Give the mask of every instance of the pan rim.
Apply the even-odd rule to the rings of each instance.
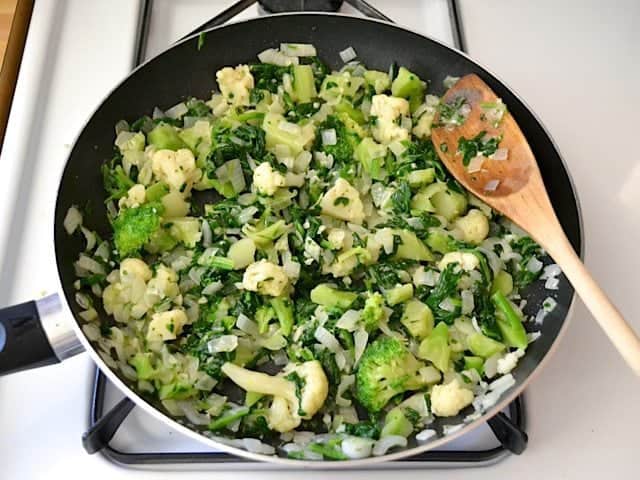
[[[499,402],[474,421],[466,424],[456,432],[436,439],[428,443],[377,457],[373,456],[357,460],[329,461],[295,460],[273,455],[253,453],[212,439],[195,430],[183,425],[151,404],[125,383],[102,359],[95,348],[82,331],[81,324],[69,308],[73,318],[71,325],[77,337],[93,360],[112,383],[124,394],[145,411],[184,435],[218,450],[255,461],[271,463],[294,469],[356,469],[371,466],[380,463],[404,459],[439,447],[473,430],[501,411],[526,389],[529,384],[550,360],[567,330],[575,306],[577,295],[574,291],[561,327],[549,348],[540,361],[523,382],[502,396]],[[131,76],[151,62],[173,49],[196,38],[201,34],[236,25],[266,21],[274,17],[336,17],[379,24],[416,35],[422,39],[439,45],[469,61],[499,82],[522,104],[540,127],[556,152],[569,181],[577,212],[580,244],[580,258],[584,258],[584,230],[582,211],[574,180],[557,144],[546,127],[528,103],[512,88],[492,71],[465,53],[454,48],[437,39],[391,22],[370,18],[331,12],[287,12],[225,23],[188,36],[167,47],[156,55],[137,66],[110,90],[91,113],[76,137],[59,179],[56,197],[55,218],[61,205],[61,194],[62,180],[79,139],[92,119],[117,89],[127,82]],[[63,293],[68,307],[74,295],[68,295],[63,283],[55,231],[56,226],[54,221],[54,241],[59,288]]]

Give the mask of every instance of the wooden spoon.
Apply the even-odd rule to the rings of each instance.
[[[498,123],[486,103],[494,104],[499,100],[488,85],[474,73],[463,77],[449,89],[443,98],[443,102],[450,105],[462,103],[461,96],[471,109],[461,125],[438,126],[432,130],[432,140],[441,159],[449,171],[461,184],[486,203],[509,218],[526,231],[546,250],[560,267],[595,318],[631,368],[640,376],[640,339],[591,276],[574,251],[555,214],[547,193],[535,158],[522,132],[513,117],[506,112]],[[459,140],[476,138],[482,132],[486,132],[484,139],[499,137],[499,149],[507,149],[507,159],[497,160],[488,158],[473,160],[466,167],[463,163],[463,154],[459,152]],[[434,124],[441,125],[439,112],[436,116]],[[505,151],[501,150],[498,156],[504,156]]]

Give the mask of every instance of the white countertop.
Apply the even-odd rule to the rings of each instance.
[[[640,107],[637,23],[640,18],[640,3],[634,0],[610,2],[595,0],[512,2],[505,0],[461,0],[462,12],[470,53],[513,87],[535,110],[555,138],[573,175],[583,211],[586,243],[586,263],[633,325],[640,331],[640,305],[637,301],[640,233],[640,155],[637,148],[637,113]],[[572,323],[557,353],[527,391],[530,444],[524,454],[483,469],[451,471],[402,471],[403,478],[459,479],[473,475],[476,480],[499,478],[539,479],[574,478],[632,478],[637,476],[637,435],[640,430],[640,382],[628,371],[579,302],[573,313]],[[0,468],[2,478],[28,479],[87,478],[94,480],[121,478],[177,478],[179,474],[127,471],[106,462],[102,457],[86,455],[80,444],[80,434],[86,427],[87,411],[78,411],[79,399],[88,396],[90,361],[82,355],[58,366],[0,379]],[[48,80],[65,81],[81,96],[99,99],[129,70],[130,58],[123,58],[104,69],[98,82],[83,83],[82,69],[101,68],[98,59],[80,66],[74,56],[39,62],[29,52],[29,46],[44,41],[83,42],[83,37],[72,31],[50,32],[50,21],[40,14],[32,28],[15,101],[17,115],[12,117],[0,163],[4,171],[22,170],[23,179],[29,178],[30,158],[37,154],[12,135],[29,116],[25,113],[44,105],[41,122],[62,122],[67,135],[49,142],[52,156],[62,156],[89,112],[69,106],[63,119],[52,115],[65,109],[50,98],[30,98],[27,76],[40,80],[53,61],[77,70],[77,74]],[[34,276],[42,262],[51,262],[53,248],[28,233],[36,231],[35,222],[51,222],[53,205],[43,201],[37,218],[25,222],[21,260],[14,270],[6,258],[0,274],[0,304],[25,300],[57,285],[54,278]],[[117,22],[130,21],[136,9],[114,11],[104,2],[74,2],[74,10],[64,14],[83,17],[89,30],[93,22],[113,25],[113,33],[101,41],[105,51],[132,40],[121,34]],[[55,184],[39,177],[27,182],[29,189],[4,181],[10,175],[0,175],[0,192],[28,203],[37,188],[39,198],[55,199]],[[299,478],[299,474],[240,472],[226,473],[180,472],[180,478]],[[387,478],[391,472],[331,472],[332,478]],[[614,141],[598,133],[602,125],[614,126],[618,138]],[[2,202],[0,206],[0,220],[20,221]],[[0,239],[0,251],[17,240],[8,235]],[[327,478],[323,472],[305,472],[305,479]],[[43,391],[41,385],[51,384],[52,376],[58,384],[54,391]],[[54,2],[41,0],[35,6],[42,12]],[[28,125],[35,135],[43,131],[41,124]]]

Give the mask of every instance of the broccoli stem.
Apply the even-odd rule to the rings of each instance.
[[[274,310],[280,324],[280,329],[283,335],[287,336],[291,333],[294,322],[293,311],[290,303],[287,299],[283,298],[273,298],[270,303]]]
[[[357,294],[353,292],[345,292],[332,288],[324,283],[315,287],[310,293],[311,302],[327,307],[337,307],[343,309],[347,309],[353,302],[357,298]]]
[[[234,270],[234,264],[233,260],[225,257],[217,256],[212,256],[208,262],[209,266],[217,268],[223,270]]]
[[[522,323],[520,314],[518,313],[502,291],[498,290],[491,297],[493,302],[498,310],[496,319],[504,340],[509,346],[524,349],[527,347],[528,343],[526,332]]]
[[[215,431],[224,428],[239,419],[247,415],[250,411],[250,407],[242,407],[232,413],[220,417],[214,420],[210,423],[208,427],[210,431]]]

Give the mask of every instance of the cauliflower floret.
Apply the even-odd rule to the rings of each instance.
[[[457,415],[461,410],[472,403],[474,396],[472,391],[461,386],[460,381],[456,378],[445,385],[435,385],[431,392],[431,408],[434,415],[442,417],[448,417]]]
[[[127,196],[120,199],[118,203],[119,208],[132,208],[137,207],[145,202],[146,196],[146,190],[144,185],[140,184],[136,184],[127,191]]]
[[[497,372],[501,374],[506,374],[511,372],[517,365],[519,359],[524,356],[525,352],[523,349],[517,349],[516,351],[505,354],[503,357],[497,360]]]
[[[472,209],[464,216],[459,218],[455,221],[455,225],[462,233],[464,241],[468,243],[479,244],[486,238],[489,232],[489,223],[487,218],[479,209]]]
[[[198,218],[190,217],[183,217],[181,218],[174,218],[171,222],[170,233],[175,239],[181,241],[186,246],[192,248],[199,242],[202,236],[201,223]]]
[[[333,217],[360,225],[364,219],[364,207],[359,195],[358,190],[353,187],[345,179],[339,178],[333,187],[326,192],[321,201],[321,205],[322,213]]]
[[[290,364],[279,374],[275,376],[249,370],[230,363],[225,363],[222,367],[223,373],[244,390],[274,396],[269,413],[269,428],[282,432],[290,431],[300,425],[302,419],[311,419],[323,405],[328,393],[328,380],[319,362],[314,360],[297,365]],[[296,393],[298,389],[300,399]]]
[[[253,182],[259,192],[265,195],[271,196],[275,194],[279,187],[284,187],[286,184],[286,179],[280,172],[273,170],[272,166],[267,162],[263,162],[255,168],[253,175]]]
[[[372,103],[370,115],[376,117],[376,123],[372,130],[372,134],[377,141],[386,145],[394,141],[401,141],[409,139],[409,131],[398,125],[399,119],[403,116],[409,116],[409,104],[406,99],[383,95],[374,95],[372,98]]]
[[[472,253],[462,252],[450,252],[445,254],[438,264],[438,268],[442,271],[446,268],[448,264],[453,263],[458,263],[464,271],[470,271],[475,269],[479,267],[479,261],[477,257]]]
[[[427,111],[421,115],[416,125],[413,127],[412,132],[417,137],[422,139],[430,137],[431,133],[432,124],[435,116],[435,109],[432,109],[432,111]]]
[[[249,105],[250,90],[254,88],[254,79],[247,65],[239,65],[234,68],[230,67],[226,67],[220,70],[216,73],[216,77],[221,93],[228,102],[234,105]]]
[[[167,297],[171,298],[175,297],[180,293],[179,288],[177,283],[178,279],[177,273],[173,269],[161,264],[156,270],[155,277],[150,280],[147,285],[147,294],[157,296],[159,301]]]
[[[122,282],[125,282],[125,279],[135,276],[141,278],[145,282],[149,281],[152,276],[152,272],[148,265],[143,261],[139,259],[133,258],[127,258],[121,262],[120,267],[120,278]]]
[[[174,190],[165,195],[161,198],[161,202],[164,208],[163,217],[166,219],[178,217],[183,217],[187,215],[189,211],[189,204],[184,198],[180,192]]]
[[[152,154],[152,170],[157,179],[165,182],[171,189],[188,194],[193,183],[198,180],[201,175],[201,171],[197,169],[193,153],[188,149],[180,149],[176,151],[168,150],[159,150]]]
[[[328,232],[327,240],[332,250],[340,250],[342,249],[347,250],[351,248],[353,244],[353,238],[352,234],[349,230],[338,228],[331,228]]]
[[[185,313],[181,308],[153,314],[151,322],[149,324],[146,338],[150,341],[161,341],[174,340],[181,333],[183,326],[189,321]]]
[[[262,294],[276,297],[282,295],[288,287],[288,277],[283,268],[266,260],[261,260],[248,266],[244,273],[242,283],[243,287],[247,290],[257,292]]]

